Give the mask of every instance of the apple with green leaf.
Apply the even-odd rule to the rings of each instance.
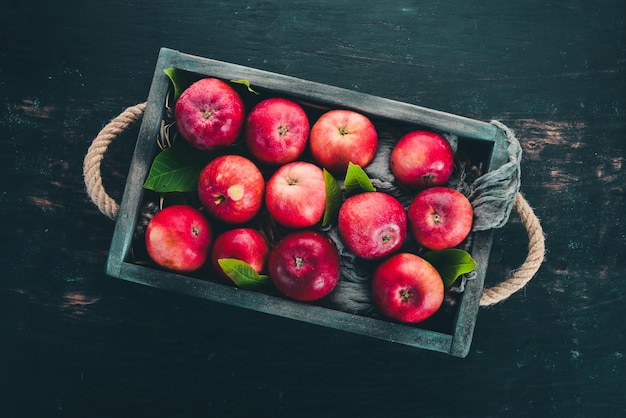
[[[210,256],[211,263],[216,271],[226,278],[230,278],[223,270],[219,263],[220,259],[235,259],[243,261],[247,263],[258,273],[263,273],[265,272],[270,249],[268,242],[262,233],[254,228],[244,227],[239,227],[224,231],[216,237],[212,246]]]

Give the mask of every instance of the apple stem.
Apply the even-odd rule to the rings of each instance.
[[[411,298],[411,291],[406,289],[404,289],[400,291],[400,296],[403,301],[406,302]]]
[[[429,185],[434,183],[435,179],[436,176],[432,173],[428,173],[422,176],[422,178],[424,184]]]
[[[296,256],[295,258],[294,256],[295,267],[297,268],[301,268],[304,264],[304,259]]]
[[[226,200],[224,195],[220,194],[214,196],[215,199],[214,202],[216,205],[220,205],[222,203]]]

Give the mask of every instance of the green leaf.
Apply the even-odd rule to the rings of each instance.
[[[460,249],[453,248],[426,252],[422,257],[433,265],[439,272],[446,286],[450,286],[455,283],[458,277],[474,270],[478,263],[473,259],[469,253]]]
[[[155,158],[143,187],[147,189],[163,193],[170,192],[190,192],[197,191],[197,185],[198,175],[208,161],[208,156],[201,151],[193,148],[184,141],[177,141],[174,145],[163,150]]]
[[[239,259],[229,258],[218,259],[218,263],[224,272],[238,287],[253,290],[265,284],[269,280],[269,276],[260,274],[248,263]]]
[[[325,210],[322,223],[322,226],[327,226],[334,221],[337,217],[342,200],[342,191],[336,179],[325,169],[323,169],[326,193],[326,197]]]
[[[371,181],[363,169],[359,165],[349,162],[345,179],[344,184],[345,189],[348,194],[354,194],[362,192],[372,192],[376,190]]]
[[[196,80],[192,75],[182,70],[179,70],[175,68],[168,68],[163,70],[167,74],[171,81],[173,85],[174,89],[174,100],[176,101],[184,90]]]
[[[261,94],[251,88],[250,82],[247,80],[230,80],[230,82],[238,84],[241,84],[247,87],[248,91],[249,91],[257,95]]]

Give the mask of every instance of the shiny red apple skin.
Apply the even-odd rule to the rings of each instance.
[[[182,205],[173,205],[165,208],[155,214],[148,224],[145,234],[146,252],[155,263],[167,269],[179,272],[192,272],[203,266],[207,260],[213,236],[212,229],[208,220],[200,211],[190,206]]]
[[[468,236],[471,231],[473,222],[473,208],[468,199],[459,191],[445,187],[433,187],[422,191],[413,198],[408,208],[409,229],[417,242],[428,249],[437,250],[456,247]]]
[[[237,92],[224,81],[214,78],[204,78],[191,85],[182,92],[175,105],[174,112],[177,129],[184,139],[192,146],[203,151],[212,151],[230,146],[235,142],[242,131],[245,119],[245,109],[243,101]]]
[[[245,227],[240,227],[224,231],[215,238],[211,249],[210,258],[213,267],[223,278],[228,278],[219,265],[218,260],[225,258],[233,258],[247,262],[257,273],[262,273],[266,271],[270,248],[266,239],[262,233],[256,229]]]
[[[418,130],[406,134],[398,141],[392,150],[390,157],[390,166],[392,173],[398,182],[413,190],[419,190],[429,187],[443,185],[447,182],[453,172],[454,164],[454,153],[448,141],[440,134],[429,131]]]
[[[305,161],[296,161],[280,166],[266,183],[265,204],[270,215],[281,225],[288,228],[299,229],[310,227],[317,224],[324,214],[326,202],[326,188],[322,169],[316,165]]]
[[[368,117],[360,113],[346,109],[334,109],[321,115],[311,129],[309,142],[311,154],[316,161],[334,175],[345,175],[349,161],[364,168],[374,159],[378,146],[378,134],[375,127]]]
[[[303,230],[290,233],[282,238],[271,251],[268,263],[268,269],[270,277],[276,288],[287,297],[300,301],[308,302],[318,300],[328,295],[337,285],[340,275],[340,260],[336,246],[324,233],[313,230]]]
[[[381,192],[364,192],[349,197],[344,201],[339,210],[338,221],[338,229],[342,240],[349,250],[356,255],[365,259],[379,259],[398,251],[403,244],[407,236],[407,215],[403,206],[394,196]]]
[[[262,206],[265,186],[264,177],[256,165],[250,160],[242,156],[229,154],[217,157],[207,164],[200,173],[198,180],[198,194],[200,201],[212,218],[230,224],[240,224],[249,221],[258,214]]]
[[[415,254],[407,253],[399,253],[383,261],[375,270],[372,278],[371,289],[373,302],[386,317],[405,323],[418,323],[432,316],[441,307],[444,297],[444,286],[442,278],[436,269],[428,262]]]
[[[246,146],[256,160],[269,165],[279,165],[294,161],[305,151],[308,141],[310,128],[309,119],[303,108],[296,102],[283,98],[276,97],[263,100],[254,107],[247,117],[245,132]]]

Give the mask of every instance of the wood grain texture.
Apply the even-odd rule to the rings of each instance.
[[[139,416],[248,416],[391,416],[418,410],[425,416],[620,416],[626,409],[620,388],[626,368],[623,327],[626,182],[624,171],[626,66],[625,6],[620,1],[414,2],[329,1],[163,2],[105,0],[101,2],[8,2],[0,16],[0,214],[5,221],[0,243],[0,403],[1,416],[122,417]],[[526,288],[503,303],[480,311],[470,354],[463,360],[109,279],[104,270],[114,225],[87,200],[81,175],[82,159],[90,142],[104,124],[127,107],[146,100],[158,51],[161,46],[488,121],[497,118],[515,131],[523,146],[522,191],[543,223],[548,253],[543,267]],[[499,281],[524,260],[527,240],[516,217],[495,234],[486,281]],[[106,188],[119,200],[139,127],[118,138],[106,154],[104,170]]]

